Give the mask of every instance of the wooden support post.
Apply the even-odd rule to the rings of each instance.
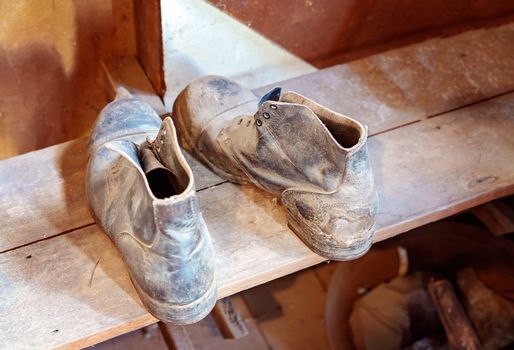
[[[159,326],[164,338],[167,345],[170,350],[194,350],[195,348],[193,344],[185,327],[183,326],[178,326],[167,324],[160,322]]]
[[[476,207],[471,210],[474,215],[496,236],[514,232],[514,209],[502,199],[496,200]]]
[[[477,350],[482,348],[481,343],[473,327],[461,305],[455,293],[451,284],[448,280],[439,280],[428,283],[428,289],[436,307],[441,321],[445,330],[450,348],[456,350]]]
[[[229,296],[218,301],[215,306],[212,312],[212,315],[217,325],[225,339],[237,339],[248,335],[248,331],[245,323],[243,319],[239,313],[235,308]]]

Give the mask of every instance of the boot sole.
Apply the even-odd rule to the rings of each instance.
[[[213,308],[217,300],[217,291],[216,284],[213,282],[207,291],[199,298],[190,303],[182,305],[180,304],[172,304],[156,300],[143,291],[131,276],[132,282],[142,302],[149,312],[155,317],[164,322],[176,325],[186,325],[198,322],[207,316]]]
[[[335,244],[330,244],[316,239],[315,237],[321,235],[321,232],[318,233],[312,230],[309,232],[305,225],[300,224],[288,211],[288,226],[302,241],[305,245],[315,253],[329,260],[340,261],[347,261],[356,259],[362,256],[368,252],[373,242],[373,236],[375,229],[375,225],[368,229],[364,235],[366,238],[348,247]]]

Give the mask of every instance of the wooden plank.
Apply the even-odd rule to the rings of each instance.
[[[369,147],[382,207],[378,215],[376,240],[381,240],[410,229],[514,192],[514,93],[371,137]],[[30,345],[36,340],[41,344],[57,345],[73,344],[88,345],[140,327],[155,321],[140,305],[116,249],[96,225],[78,230],[14,250],[0,255],[3,318],[0,323],[0,340]],[[224,183],[198,192],[199,201],[217,252],[216,271],[220,298],[227,296],[321,262],[323,258],[313,253],[287,228],[285,212],[273,197],[255,187]],[[90,288],[91,274],[97,261],[98,265]]]
[[[478,206],[470,210],[494,235],[499,236],[505,234],[514,232],[514,208],[501,199]]]
[[[233,303],[235,308],[241,316],[248,329],[248,335],[235,339],[225,339],[218,328],[211,314],[202,320],[194,324],[181,327],[181,332],[180,337],[189,339],[189,347],[177,347],[177,350],[187,349],[210,350],[230,350],[245,349],[268,350],[269,348],[257,325],[256,321],[249,312],[243,300],[239,294],[231,297]],[[173,332],[174,326],[170,325],[163,325],[169,332]]]
[[[21,156],[8,159],[0,162],[0,214],[1,229],[0,252],[25,244],[93,223],[88,209],[85,205],[84,181],[86,153],[86,139],[79,139],[45,149],[31,152]]]
[[[167,324],[160,322],[159,326],[164,337],[167,345],[170,350],[194,350],[195,348],[185,326],[178,325],[176,326]]]
[[[370,139],[369,146],[376,183],[378,187],[381,204],[377,219],[378,231],[378,241],[394,235],[507,195],[514,193],[514,111],[514,93],[496,98],[412,125],[387,132]]]
[[[134,20],[136,39],[138,60],[146,73],[146,75],[159,96],[163,97],[166,89],[164,80],[163,67],[163,47],[161,21],[160,0],[133,0],[134,12]]]
[[[4,224],[0,229],[0,252],[5,251],[68,231],[94,223],[85,199],[85,172],[87,161],[87,138],[82,138],[8,159],[0,162],[0,221]],[[197,190],[220,184],[225,181],[214,174],[203,165],[185,153],[186,159],[191,166],[195,175],[195,181]]]
[[[139,98],[146,102],[160,115],[166,113],[166,110],[161,99],[156,93],[153,87],[139,63],[134,57],[129,56],[127,57],[118,59],[114,61],[103,63],[103,67],[107,83],[106,86],[107,91],[106,92],[110,100],[114,99],[117,87],[123,87]]]
[[[458,299],[451,284],[448,280],[439,280],[428,283],[428,290],[437,309],[439,317],[444,327],[450,348],[453,350],[473,350],[484,349],[470,321]]]
[[[334,109],[354,117],[369,125],[371,135],[446,111],[514,88],[514,56],[509,53],[513,50],[514,40],[506,40],[514,35],[514,24],[502,27],[466,33],[455,37],[430,41],[425,45],[419,44],[338,66],[278,84],[287,89],[296,90]],[[0,234],[5,238],[0,243],[0,252],[94,222],[79,198],[84,198],[83,174],[86,164],[85,140],[55,146],[27,157],[0,163],[0,218],[13,224],[0,227]],[[111,94],[116,86],[124,86],[145,99],[160,112],[165,111],[162,102],[154,93],[151,85],[133,57],[106,65]],[[186,157],[193,169],[198,190],[225,182],[190,157]],[[22,183],[34,183],[26,170],[26,161],[36,170],[39,190],[35,191]],[[261,94],[270,87],[256,89]],[[7,181],[20,177],[24,180],[15,182]],[[38,229],[42,217],[46,218]]]
[[[448,28],[465,23],[476,28],[484,27],[484,19],[501,17],[514,12],[514,3],[506,1],[495,1],[483,2],[479,0],[442,2],[424,1],[406,2],[399,0],[389,0],[385,2],[374,2],[341,0],[337,1],[330,0],[300,1],[295,3],[293,16],[290,2],[285,1],[263,0],[251,2],[208,0],[214,5],[274,41],[291,52],[319,67],[318,63],[334,56],[346,55],[358,49],[373,47],[382,44],[384,48],[390,48],[397,39],[415,36],[418,41],[429,37],[436,37],[448,33]]]
[[[106,235],[95,226],[89,227],[14,250],[0,255],[1,276],[0,283],[1,317],[0,344],[15,344],[19,348],[51,348],[65,345],[71,348],[82,348],[148,325],[157,321],[146,313],[130,281],[126,268],[119,255]]]
[[[369,126],[370,133],[374,134],[431,116],[443,113],[514,89],[514,23],[499,27],[470,31],[453,37],[432,39],[421,43],[390,51],[336,66],[277,84],[305,95],[339,112],[355,118]],[[269,88],[263,88],[256,90],[261,93]]]
[[[242,317],[234,306],[229,296],[218,301],[215,306],[211,313],[216,323],[224,338],[229,339],[237,339],[248,335],[248,330],[246,326]]]

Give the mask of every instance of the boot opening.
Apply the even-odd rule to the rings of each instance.
[[[186,187],[176,174],[173,171],[162,164],[152,149],[149,143],[146,142],[139,147],[139,155],[142,167],[148,182],[151,191],[154,196],[159,199],[164,199],[181,193],[185,191]]]
[[[150,188],[154,196],[159,199],[164,199],[181,193],[185,190],[181,186],[176,175],[168,169],[164,168],[156,168],[148,172],[145,172]]]
[[[361,137],[361,129],[356,125],[350,125],[338,123],[332,120],[320,118],[324,123],[329,131],[340,145],[345,148],[350,148],[358,144]]]
[[[357,145],[362,137],[365,133],[365,129],[361,124],[354,120],[336,113],[325,107],[301,95],[294,92],[286,92],[281,97],[281,101],[285,102],[301,104],[310,108],[325,125],[336,141],[344,148],[351,148]]]

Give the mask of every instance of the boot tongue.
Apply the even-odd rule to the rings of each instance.
[[[312,191],[329,192],[335,191],[341,185],[345,165],[346,153],[312,110],[303,105],[269,100],[263,102],[255,115],[235,119],[227,130],[227,135],[230,140],[230,150],[252,180],[261,186],[270,191],[279,193],[288,188],[298,188]]]

